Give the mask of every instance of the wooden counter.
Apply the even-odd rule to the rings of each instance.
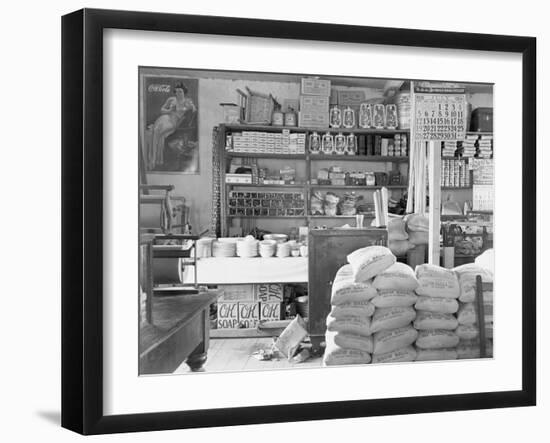
[[[184,360],[192,371],[200,371],[206,361],[209,342],[209,307],[218,297],[217,291],[210,291],[192,295],[179,295],[155,297],[152,314],[152,324],[142,321],[140,325],[139,344],[139,375],[172,373]]]

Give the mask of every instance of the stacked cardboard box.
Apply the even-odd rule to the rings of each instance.
[[[303,78],[301,84],[300,108],[299,115],[299,127],[328,128],[329,124],[329,114],[330,80],[325,80],[314,78]]]
[[[299,154],[304,154],[306,137],[305,133],[292,133],[288,130],[283,130],[279,133],[255,131],[245,131],[233,133],[230,144],[226,143],[226,150],[234,152],[255,153],[268,153]]]
[[[217,307],[217,320],[216,324],[218,329],[223,329],[256,328],[261,320],[269,321],[281,319],[281,303],[283,302],[284,286],[281,284],[245,284],[243,285],[220,285],[219,288],[222,294],[218,300]]]
[[[481,135],[478,140],[477,145],[477,158],[481,158],[488,159],[492,158],[493,154],[493,135]]]

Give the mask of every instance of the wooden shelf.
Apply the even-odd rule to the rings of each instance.
[[[231,124],[225,126],[226,129],[232,131],[262,131],[279,132],[283,130],[288,130],[296,132],[327,132],[336,133],[340,132],[345,133],[368,134],[385,134],[410,133],[410,129],[378,129],[372,128],[368,129],[356,128],[322,128],[308,127],[286,126],[256,125],[251,125],[241,124],[235,125]]]
[[[350,134],[348,133],[361,134],[369,135],[367,134],[380,135],[389,135],[400,134],[404,133],[407,134],[411,131],[408,129],[378,129],[372,128],[368,129],[356,128],[352,128],[348,129],[344,128],[304,128],[308,132],[315,132],[319,133],[324,132]]]
[[[297,184],[264,184],[232,183],[226,183],[226,186],[237,187],[241,187],[264,188],[302,188],[306,185],[305,183]]]
[[[410,129],[361,129],[296,127],[263,125],[231,124],[221,124],[219,134],[216,141],[216,149],[219,154],[220,164],[220,204],[222,209],[228,207],[228,192],[237,190],[241,192],[251,190],[261,192],[303,192],[305,198],[303,215],[284,216],[264,215],[229,215],[225,213],[220,214],[220,228],[222,236],[227,235],[233,219],[278,219],[282,222],[286,219],[293,224],[289,219],[293,219],[311,223],[316,219],[352,219],[356,216],[316,216],[308,215],[310,211],[310,203],[309,194],[314,190],[320,190],[337,192],[352,191],[365,195],[376,190],[387,188],[391,194],[400,195],[408,188],[407,184],[389,184],[385,186],[376,185],[369,186],[310,184],[316,168],[328,166],[329,162],[338,164],[340,162],[343,169],[357,169],[359,163],[365,165],[370,162],[378,162],[385,172],[397,170],[407,166],[409,161],[409,156],[354,155],[320,154],[311,154],[308,149],[309,134],[314,131],[320,134],[327,132],[334,134],[370,134],[391,137],[396,134],[410,134]],[[296,167],[304,168],[305,172],[300,169],[298,180],[306,180],[302,183],[271,185],[260,183],[256,184],[248,183],[225,183],[225,175],[232,158],[248,158],[261,159],[268,164],[271,159],[271,169],[278,169],[277,164],[286,161],[294,163]],[[279,133],[284,130],[306,135],[306,152],[298,154],[276,152],[241,152],[227,151],[225,143],[227,133],[249,131]],[[349,164],[350,168],[346,168],[346,162],[357,162]],[[369,218],[373,217],[368,214],[362,214]]]
[[[310,154],[309,160],[314,161],[349,161],[382,162],[409,162],[409,156],[378,156],[349,155],[343,155],[315,154]]]
[[[299,216],[282,216],[284,215],[279,216],[259,215],[250,216],[242,215],[226,215],[226,217],[231,218],[236,218],[255,219],[262,218],[271,219],[269,218],[276,219],[283,218],[304,219],[308,217],[307,215]]]
[[[248,152],[238,152],[226,151],[226,154],[228,157],[251,158],[280,159],[289,160],[289,159],[302,160],[306,160],[306,154],[296,154],[274,153]]]
[[[273,331],[267,330],[268,331],[255,328],[244,328],[240,329],[210,329],[210,338],[213,339],[236,338],[248,338],[267,337],[271,337],[279,335],[280,330]]]
[[[472,188],[472,186],[461,186],[463,187],[458,186],[460,187],[441,187],[441,190],[471,190]]]
[[[336,219],[340,218],[347,219],[355,218],[355,215],[337,215],[333,216],[329,215],[310,215],[309,218],[316,219]],[[374,217],[374,212],[369,212],[371,213],[367,213],[357,214],[358,215],[363,215],[366,217]]]
[[[296,132],[306,132],[310,130],[307,128],[303,128],[295,126],[282,126],[262,125],[240,124],[226,124],[225,126],[226,130],[233,131],[261,131],[280,132],[283,130],[288,130]],[[322,129],[317,129],[315,130],[319,131]]]
[[[408,185],[392,185],[378,186],[380,185],[372,186],[363,186],[341,185],[326,185],[310,184],[311,188],[328,189],[340,189],[361,190],[365,190],[367,191],[380,189],[384,187],[388,189],[406,189]]]

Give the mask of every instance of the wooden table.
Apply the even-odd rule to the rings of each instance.
[[[206,360],[209,343],[209,307],[218,297],[218,291],[210,291],[197,294],[178,295],[155,297],[152,314],[152,323],[141,322],[139,338],[139,375],[172,373],[185,361],[192,371],[201,371]]]

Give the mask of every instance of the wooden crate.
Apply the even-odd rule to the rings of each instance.
[[[239,326],[239,311],[238,302],[218,302],[217,307],[217,320],[216,324],[218,329],[237,329]]]
[[[276,283],[268,283],[264,284],[255,284],[255,299],[261,302],[282,302],[284,295],[284,285]]]
[[[260,316],[260,320],[271,321],[281,320],[281,303],[273,302],[260,302],[259,305]]]

